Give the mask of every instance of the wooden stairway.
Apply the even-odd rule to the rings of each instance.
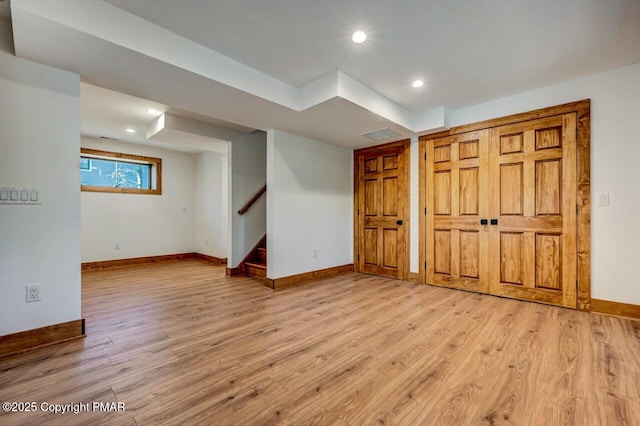
[[[265,280],[267,273],[266,235],[266,233],[238,266],[237,270],[231,275],[243,275],[257,278]],[[247,212],[252,205],[267,191],[266,183],[246,204],[237,211],[238,215],[242,215]]]
[[[266,238],[263,238],[257,246],[252,250],[244,264],[245,275],[261,279],[266,278],[267,261]]]

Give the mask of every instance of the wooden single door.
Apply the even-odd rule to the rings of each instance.
[[[489,130],[481,130],[462,134],[435,139],[428,144],[426,155],[426,180],[431,183],[426,186],[426,236],[426,282],[433,284],[482,292],[488,292],[489,273],[489,225],[483,223],[489,212]]]
[[[407,274],[408,212],[407,176],[408,140],[379,147],[355,151],[356,183],[355,188],[356,220],[355,259],[356,271],[395,278],[405,279]]]
[[[576,112],[531,121],[492,128],[490,135],[490,184],[491,190],[490,213],[491,227],[490,260],[490,291],[494,294],[576,308],[576,208]]]

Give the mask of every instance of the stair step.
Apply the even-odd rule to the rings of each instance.
[[[266,248],[258,248],[256,254],[257,252],[257,258],[259,261],[259,263],[263,263],[266,264],[267,260],[267,253]]]
[[[245,275],[258,278],[266,278],[266,264],[262,263],[250,262],[245,263]]]

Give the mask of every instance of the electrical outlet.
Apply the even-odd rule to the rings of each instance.
[[[119,242],[115,242],[114,247],[115,250],[120,250],[120,244]]]
[[[318,256],[318,249],[313,249],[313,258],[317,258]]]
[[[26,302],[28,303],[37,301],[41,301],[42,294],[41,293],[41,285],[39,284],[35,284],[33,285],[27,285],[26,288]]]

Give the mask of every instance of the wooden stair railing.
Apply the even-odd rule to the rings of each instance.
[[[237,213],[240,215],[242,215],[247,212],[252,205],[265,193],[267,188],[266,184],[244,205],[241,209],[239,209]]]

